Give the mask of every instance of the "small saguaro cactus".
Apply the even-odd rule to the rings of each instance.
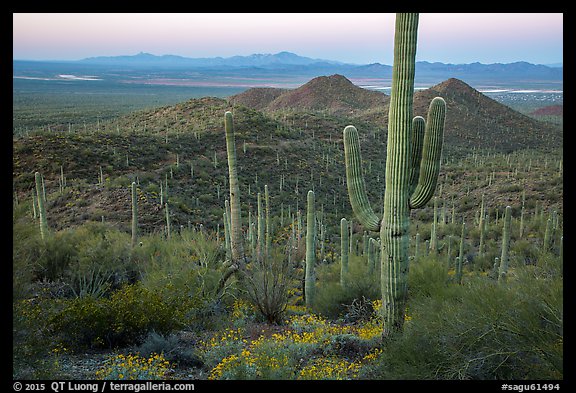
[[[312,305],[314,300],[315,280],[315,271],[314,271],[316,259],[316,253],[315,208],[315,194],[311,189],[307,195],[307,214],[306,253],[305,286],[305,303],[309,309]]]
[[[416,46],[419,14],[401,13],[396,15],[393,70],[388,122],[387,151],[385,178],[384,208],[382,220],[375,214],[370,205],[367,197],[361,164],[360,147],[358,133],[354,126],[347,126],[344,130],[344,144],[348,193],[353,212],[365,229],[380,232],[381,246],[381,272],[382,310],[384,322],[384,335],[401,330],[403,325],[407,293],[409,226],[410,209],[423,207],[432,197],[437,183],[441,160],[446,108],[445,101],[438,96],[431,101],[426,122],[422,116],[413,117],[413,104]]]

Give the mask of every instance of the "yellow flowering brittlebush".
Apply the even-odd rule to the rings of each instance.
[[[308,314],[291,316],[286,322],[287,329],[267,335],[263,334],[252,340],[242,339],[242,331],[238,329],[228,329],[206,341],[204,348],[213,354],[231,343],[241,344],[236,350],[222,351],[223,357],[209,372],[208,379],[354,379],[363,365],[376,359],[381,352],[380,348],[372,351],[362,357],[351,361],[334,355],[311,359],[301,354],[311,353],[328,346],[336,335],[350,334],[364,340],[371,340],[381,336],[382,328],[380,320],[376,318],[360,325],[336,325],[317,315]]]
[[[360,366],[360,362],[351,362],[345,359],[334,357],[322,357],[314,360],[302,369],[298,375],[298,379],[311,380],[322,380],[326,379],[335,380],[353,379],[357,377]]]
[[[169,362],[161,354],[152,354],[148,357],[143,357],[137,354],[130,354],[126,355],[120,354],[118,355],[109,357],[105,362],[104,366],[99,369],[96,373],[96,378],[100,380],[156,380],[165,379],[171,366]]]

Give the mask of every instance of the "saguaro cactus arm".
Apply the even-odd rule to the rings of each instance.
[[[344,130],[344,146],[347,184],[348,193],[351,205],[355,215],[364,227],[366,229],[372,231],[380,231],[380,220],[371,207],[367,196],[365,182],[362,172],[361,157],[358,133],[354,126],[347,126]]]
[[[420,167],[422,156],[423,140],[424,138],[426,122],[422,116],[415,116],[412,121],[412,125],[411,142],[412,146],[411,159],[410,178],[409,183],[410,187],[409,191],[411,195],[416,188],[419,179]]]
[[[422,151],[422,157],[419,166],[419,176],[418,183],[410,199],[410,208],[419,208],[423,206],[430,200],[433,195],[435,190],[440,169],[441,157],[443,141],[446,110],[446,102],[440,97],[436,97],[431,101],[428,113]]]

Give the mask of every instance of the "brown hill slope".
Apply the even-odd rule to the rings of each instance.
[[[344,115],[354,115],[361,111],[388,104],[389,97],[382,93],[358,87],[342,75],[336,75],[316,77],[298,88],[280,92],[281,89],[252,89],[229,98],[230,103],[244,105],[254,109],[269,111],[276,111],[286,109],[297,110],[326,111],[331,114]],[[270,100],[276,93],[281,93],[274,98]]]
[[[414,95],[413,114],[426,117],[429,104],[434,97],[439,96],[445,99],[447,106],[445,144],[456,147],[477,148],[494,148],[501,151],[507,151],[530,147],[557,147],[562,145],[562,129],[536,120],[492,99],[460,80],[452,78],[424,90],[416,91]],[[355,118],[359,121],[366,122],[376,125],[381,129],[386,130],[388,117],[388,105],[359,113]]]
[[[428,89],[415,93],[414,104],[415,113],[426,113],[430,101],[436,96],[441,96],[446,100],[447,106],[446,133],[447,142],[471,147],[475,146],[511,150],[526,147],[557,147],[562,145],[562,130],[558,127],[551,126],[522,114],[490,98],[458,79],[451,78]]]
[[[251,88],[243,92],[228,98],[228,102],[234,105],[241,105],[258,110],[263,110],[275,99],[282,94],[289,91],[288,89],[262,87],[264,88]]]
[[[512,150],[529,147],[557,147],[562,145],[562,129],[536,120],[492,99],[458,79],[451,78],[428,89],[416,91],[414,95],[414,115],[426,116],[430,101],[436,96],[442,96],[447,102],[446,143],[457,147],[476,148],[495,148],[499,150]],[[333,75],[314,78],[297,89],[280,91],[282,89],[252,89],[230,98],[230,102],[266,112],[273,112],[285,109],[300,111],[320,111],[350,118],[352,124],[359,126],[366,125],[385,131],[387,127],[389,96],[382,93],[358,87],[342,75]]]
[[[563,116],[563,105],[547,105],[549,106],[542,107],[530,112],[531,115],[538,116]]]

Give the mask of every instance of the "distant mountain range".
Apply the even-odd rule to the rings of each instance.
[[[86,64],[131,65],[150,66],[154,65],[171,66],[204,67],[260,67],[295,66],[318,64],[344,65],[344,63],[328,60],[307,58],[290,52],[283,51],[275,54],[254,54],[246,56],[219,57],[205,58],[193,58],[174,55],[157,55],[141,52],[135,55],[107,56],[91,57],[79,61]]]
[[[159,56],[142,52],[135,55],[90,57],[76,62],[84,64],[142,67],[172,67],[203,68],[254,68],[266,70],[305,71],[321,71],[325,74],[334,73],[344,74],[349,77],[366,76],[390,77],[392,72],[392,66],[378,63],[362,65],[345,63],[323,59],[315,59],[284,51],[274,54],[254,54],[247,56],[242,56],[203,58],[193,58],[174,55],[163,55]],[[531,78],[543,78],[554,80],[563,80],[563,67],[557,65],[551,66],[523,62],[483,64],[478,62],[467,64],[455,64],[421,61],[416,63],[416,72],[421,76],[429,76],[448,75],[454,77],[461,77],[473,75],[499,77],[514,77],[523,76]]]

